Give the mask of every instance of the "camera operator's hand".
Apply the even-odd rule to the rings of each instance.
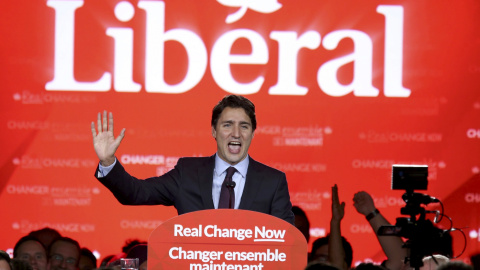
[[[391,225],[380,212],[376,209],[373,198],[365,191],[360,191],[355,194],[353,200],[354,202],[354,206],[358,212],[366,217],[376,236],[387,258],[384,265],[391,270],[402,270],[403,262],[407,255],[407,249],[403,248],[404,244],[402,238],[397,236],[380,236],[376,234],[381,226],[389,226]],[[376,213],[369,218],[367,217],[373,213]]]
[[[358,213],[359,213],[366,216],[367,215],[371,213],[376,209],[372,198],[368,193],[364,191],[360,191],[355,194],[353,199],[354,203],[354,206]]]

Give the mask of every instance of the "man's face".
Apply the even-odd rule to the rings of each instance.
[[[38,242],[33,240],[29,240],[24,242],[18,247],[15,258],[27,262],[32,266],[33,270],[46,270],[47,266],[47,259],[46,252],[43,246]]]
[[[68,242],[62,241],[57,241],[52,244],[50,251],[48,265],[48,270],[59,270],[63,269],[72,270],[76,270],[78,261],[79,261],[80,253],[77,247],[73,244]]]
[[[216,139],[217,145],[217,151],[220,158],[233,166],[243,160],[247,155],[250,144],[254,134],[251,121],[243,108],[233,108],[227,107],[222,112],[219,117],[216,127],[212,127],[212,136]]]

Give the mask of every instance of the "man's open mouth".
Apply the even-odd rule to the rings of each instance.
[[[228,148],[230,153],[234,154],[238,154],[240,151],[241,147],[241,143],[239,142],[232,142],[228,143]]]

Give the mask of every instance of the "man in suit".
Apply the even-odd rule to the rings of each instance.
[[[249,100],[243,96],[230,95],[223,98],[213,109],[211,123],[213,136],[217,143],[217,152],[211,157],[200,157],[180,158],[175,168],[160,177],[153,177],[140,181],[127,173],[123,167],[115,157],[115,153],[125,134],[124,128],[116,139],[113,133],[114,123],[112,113],[107,116],[107,112],[98,114],[97,126],[92,122],[92,132],[95,151],[100,161],[95,174],[98,180],[109,189],[122,204],[129,205],[173,205],[179,214],[200,210],[218,208],[223,184],[225,190],[224,180],[227,168],[232,167],[236,169],[232,178],[234,188],[232,191],[235,199],[232,208],[250,210],[270,214],[293,224],[294,220],[286,178],[284,173],[253,160],[247,153],[256,128],[255,105]]]

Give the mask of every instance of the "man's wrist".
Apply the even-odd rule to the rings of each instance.
[[[109,159],[104,160],[100,160],[100,164],[104,167],[108,167],[113,164],[115,163],[116,158],[114,157]]]
[[[365,216],[367,220],[368,221],[369,221],[375,217],[376,216],[380,214],[379,210],[377,209],[375,209],[375,210],[371,212]]]

